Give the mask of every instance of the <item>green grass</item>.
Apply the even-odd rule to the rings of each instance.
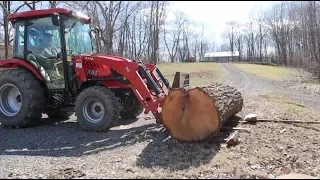
[[[276,66],[263,65],[253,64],[242,64],[234,63],[233,65],[247,72],[248,73],[259,76],[260,77],[269,79],[274,80],[283,80],[290,77],[295,76],[299,76],[299,72],[295,69],[291,68],[280,67]]]
[[[192,86],[196,86],[204,84],[213,83],[218,83],[223,81],[224,77],[224,71],[220,66],[215,63],[167,63],[163,64],[158,64],[157,66],[160,70],[164,76],[164,77],[168,79],[171,85],[173,81],[175,73],[176,72],[178,71],[182,73],[189,73],[190,75],[190,85]]]

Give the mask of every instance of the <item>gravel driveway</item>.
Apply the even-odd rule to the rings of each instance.
[[[260,78],[256,76],[251,75],[238,68],[234,66],[230,63],[221,63],[219,64],[227,73],[225,83],[231,86],[236,88],[245,95],[251,95],[255,93],[259,93],[274,92],[282,94],[290,97],[295,100],[310,106],[315,107],[320,107],[320,96],[316,96],[310,93],[288,88],[288,84],[283,82],[278,82]]]

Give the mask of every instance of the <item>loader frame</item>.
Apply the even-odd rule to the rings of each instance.
[[[155,65],[151,64],[145,64],[141,62],[130,62],[123,58],[118,57],[114,56],[113,57],[109,56],[107,59],[102,57],[95,57],[91,55],[85,56],[77,56],[75,60],[75,73],[79,75],[77,79],[78,83],[78,90],[82,90],[81,86],[87,82],[98,82],[98,84],[111,89],[131,89],[145,109],[145,114],[147,114],[150,110],[156,118],[159,118],[160,111],[157,109],[162,106],[162,101],[165,96],[171,88],[168,81],[164,77],[160,71]],[[98,68],[96,73],[98,74],[102,73],[99,71],[112,71],[114,76],[100,77],[94,77],[94,75],[88,75],[84,66],[89,67],[103,67],[100,69]],[[109,66],[103,68],[106,63]]]

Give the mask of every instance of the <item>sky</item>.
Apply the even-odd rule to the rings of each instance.
[[[225,28],[226,22],[230,20],[235,20],[241,22],[247,21],[252,10],[260,7],[264,8],[277,1],[169,1],[170,3],[169,8],[168,19],[174,19],[173,12],[178,11],[182,11],[188,16],[190,20],[197,21],[205,23],[208,28],[207,33],[207,37],[214,40],[215,44],[219,45],[224,42],[221,36]]]

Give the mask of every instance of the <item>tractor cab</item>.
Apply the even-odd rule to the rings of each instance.
[[[94,48],[91,37],[89,24],[90,22],[90,18],[70,10],[57,8],[57,9],[38,10],[18,13],[9,15],[9,19],[13,24],[15,28],[15,38],[13,52],[13,58],[27,61],[37,68],[46,82],[48,89],[58,89],[62,90],[69,87],[68,79],[72,78],[73,74],[72,59],[75,55],[94,52]]]

